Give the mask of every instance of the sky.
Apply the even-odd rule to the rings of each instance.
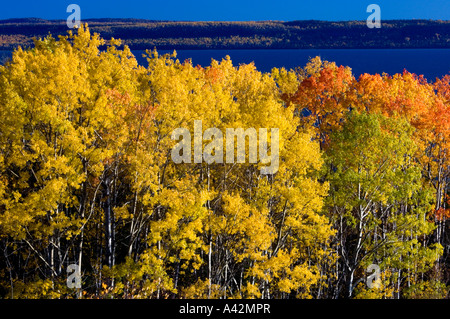
[[[17,1],[3,0],[0,6],[0,19],[32,17],[47,19],[61,19],[66,20],[70,14],[65,11],[69,4],[78,4],[81,9],[81,20],[92,18],[134,18],[158,20],[193,21],[245,21],[268,20],[290,21],[295,20],[325,20],[329,21],[366,20],[370,14],[365,11],[369,4],[378,4],[381,9],[381,19],[419,19],[450,20],[450,0],[316,0],[190,0],[129,0],[125,1],[109,0],[52,0],[48,1],[26,0]]]

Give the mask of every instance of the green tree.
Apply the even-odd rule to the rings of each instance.
[[[383,115],[352,112],[341,130],[333,132],[330,147],[327,151],[327,177],[330,181],[330,195],[328,199],[329,214],[338,230],[336,246],[340,256],[339,279],[345,283],[346,290],[343,294],[349,297],[353,296],[356,274],[364,274],[364,269],[371,263],[377,264],[384,270],[396,272],[395,288],[398,292],[411,277],[416,278],[430,269],[442,252],[442,247],[438,245],[427,246],[423,239],[427,235],[431,234],[435,227],[427,218],[433,203],[433,199],[429,190],[423,187],[420,170],[414,161],[415,144],[412,139],[413,129],[405,120],[381,116]]]

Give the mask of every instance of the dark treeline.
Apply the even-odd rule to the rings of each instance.
[[[289,22],[275,21],[223,22],[189,22],[157,21],[137,19],[91,19],[82,21],[88,23],[92,31],[100,33],[104,38],[119,38],[132,49],[139,50],[156,47],[160,49],[278,49],[339,48],[450,48],[450,21],[414,20],[390,20],[382,21],[382,29],[371,29],[367,27],[365,21],[355,21],[333,22],[311,20],[307,21],[293,21]],[[55,36],[60,35],[65,35],[68,29],[65,21],[59,20],[52,21],[34,18],[27,19],[9,19],[0,21],[0,49],[9,50],[19,46],[31,46],[34,38],[43,38],[50,33]]]

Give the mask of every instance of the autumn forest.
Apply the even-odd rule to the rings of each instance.
[[[450,281],[449,238],[450,198],[450,74],[432,82],[406,71],[395,75],[364,74],[356,79],[350,68],[316,58],[294,70],[276,69],[263,74],[252,64],[234,65],[229,58],[202,67],[169,55],[159,55],[157,51],[147,51],[147,66],[139,65],[128,47],[116,39],[106,40],[85,25],[65,36],[39,38],[29,49],[17,48],[9,61],[0,66],[0,298],[161,298],[270,298],[279,299],[304,298],[323,299],[356,298],[370,299],[447,298]],[[261,175],[261,163],[173,163],[170,153],[177,141],[170,137],[173,130],[182,126],[192,131],[195,119],[203,121],[203,128],[279,128],[279,169],[275,174]],[[71,264],[80,268],[81,286],[73,289],[66,283]],[[368,268],[375,265],[380,271],[376,287],[367,284]]]

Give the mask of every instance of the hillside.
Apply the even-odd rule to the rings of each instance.
[[[82,21],[89,24],[91,30],[99,33],[105,38],[120,38],[133,49],[151,49],[155,47],[159,49],[279,49],[348,48],[450,48],[450,21],[416,20],[398,20],[382,21],[382,29],[369,29],[364,21],[329,22],[325,21],[292,21],[288,22],[278,21],[232,22],[192,22],[156,21],[137,19],[91,19]],[[35,18],[17,19],[0,20],[0,50],[11,50],[19,45],[26,46],[31,45],[34,37],[41,38],[49,34],[55,35],[65,35],[68,29],[65,21],[55,20],[51,21]]]

